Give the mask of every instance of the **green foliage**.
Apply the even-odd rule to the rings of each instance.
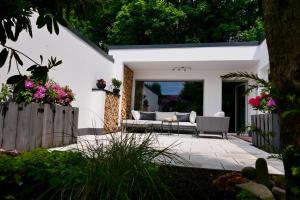
[[[289,188],[290,186],[290,190],[292,193],[292,197],[296,198],[295,199],[299,198],[300,194],[299,180],[300,178],[300,150],[299,146],[289,145],[283,150],[282,155],[283,161],[285,164],[286,183]]]
[[[253,26],[248,30],[243,31],[241,34],[241,36],[242,40],[247,41],[257,41],[259,37],[261,39],[265,38],[264,25],[262,19],[263,18],[258,18],[255,22],[254,26]]]
[[[3,83],[1,84],[0,97],[0,103],[7,102],[9,100],[10,96],[11,92],[10,94],[10,89],[8,85]]]
[[[240,190],[236,197],[237,200],[259,200],[259,198],[257,198],[252,194],[248,191],[246,190],[242,190],[244,189]]]
[[[23,102],[28,103],[32,102],[32,94],[33,93],[28,90],[24,90],[25,80],[29,79],[28,78],[27,76],[23,75],[14,75],[10,77],[9,77],[7,81],[7,84],[11,85],[13,89],[13,93],[16,98],[16,102]],[[56,58],[51,57],[48,61],[48,65],[46,66],[42,66],[43,59],[42,55],[41,58],[41,64],[37,64],[33,65],[27,69],[31,74],[31,79],[38,83],[45,84],[48,80],[48,74],[49,70],[63,63],[61,60],[57,61]]]
[[[99,43],[106,48],[107,44],[149,44],[172,43],[218,42],[233,41],[245,41],[254,40],[261,41],[264,37],[263,25],[261,19],[261,9],[257,0],[222,1],[220,0],[208,1],[204,0],[190,1],[178,1],[170,0],[166,1],[160,0],[136,0],[132,1],[124,0],[103,0],[101,11],[96,14],[90,19],[86,21],[79,18],[71,17],[72,25],[98,45]]]
[[[256,169],[253,167],[244,167],[241,171],[242,175],[248,179],[250,180],[254,180],[256,176]]]
[[[258,158],[256,161],[255,165],[256,171],[256,182],[262,184],[271,189],[271,184],[269,178],[267,163],[265,159],[263,158]]]
[[[119,12],[113,24],[108,35],[108,40],[110,44],[146,44],[169,43],[174,43],[178,39],[178,35],[182,34],[182,25],[186,17],[184,12],[176,9],[173,5],[165,3],[163,0],[158,0],[148,1],[140,0],[136,0],[123,6]]]
[[[122,81],[119,80],[115,78],[112,79],[112,84],[114,88],[118,88],[119,89],[122,84]]]
[[[30,60],[37,64],[37,63],[23,53],[13,48],[6,46],[7,40],[16,41],[18,40],[20,33],[24,31],[28,32],[31,37],[33,36],[32,31],[32,25],[30,19],[34,12],[38,12],[38,15],[36,23],[38,28],[47,27],[48,31],[52,34],[53,30],[57,35],[59,32],[59,28],[58,23],[63,25],[67,25],[65,18],[69,16],[72,11],[75,12],[78,17],[82,17],[86,16],[99,8],[99,0],[95,1],[89,0],[75,1],[77,0],[54,0],[50,1],[40,0],[19,0],[9,1],[1,0],[1,4],[0,11],[1,15],[0,20],[0,41],[3,48],[0,54],[0,68],[3,67],[9,57],[9,64],[8,71],[10,71],[12,59],[14,59],[18,69],[19,65],[23,66],[23,61],[21,60],[20,55],[24,56]]]
[[[176,156],[169,152],[168,148],[157,150],[152,147],[154,139],[152,134],[145,134],[141,137],[134,134],[124,134],[119,137],[112,136],[111,143],[105,146],[100,141],[96,140],[96,146],[90,144],[86,141],[87,145],[84,152],[62,152],[39,149],[26,153],[14,158],[6,155],[0,155],[0,198],[13,197],[16,199],[114,199],[172,199],[172,196],[160,177],[159,172],[160,166],[154,163],[153,160],[159,161],[162,165],[166,163],[166,159],[172,160]]]

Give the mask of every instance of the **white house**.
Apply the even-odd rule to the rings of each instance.
[[[267,79],[269,66],[267,46],[265,40],[261,43],[256,42],[226,43],[190,44],[151,45],[110,46],[109,55],[112,55],[115,61],[114,68],[114,72],[115,76],[122,80],[124,65],[133,71],[133,84],[132,97],[134,96],[135,86],[136,81],[203,81],[204,85],[203,114],[208,116],[225,109],[223,107],[226,101],[237,103],[237,98],[242,95],[238,88],[241,87],[247,87],[247,83],[232,81],[231,86],[228,81],[222,81],[220,76],[227,73],[237,71],[244,71],[256,73],[261,77]],[[239,103],[241,106],[235,105],[228,105],[235,110],[230,115],[236,128],[241,118],[243,125],[250,122],[250,115],[256,112],[247,106],[247,99],[244,98],[243,102]],[[222,90],[228,90],[228,84],[230,86],[229,90],[233,91],[232,99],[225,99],[225,95],[222,95]],[[134,105],[134,98],[130,98],[132,101],[131,105]],[[188,70],[173,70],[183,68]],[[242,106],[242,110],[236,110]]]
[[[212,115],[217,112],[223,110],[226,103],[235,101],[235,105],[228,105],[235,110],[231,113],[236,127],[241,117],[243,124],[249,123],[251,114],[255,112],[248,106],[245,98],[237,106],[237,99],[241,94],[240,87],[247,87],[247,83],[222,81],[220,76],[227,73],[237,71],[257,72],[260,77],[268,79],[269,61],[267,48],[265,40],[261,43],[255,42],[198,44],[145,45],[117,46],[111,46],[108,55],[95,45],[73,31],[61,26],[59,35],[51,34],[45,29],[37,29],[33,22],[33,39],[26,33],[22,33],[17,43],[8,44],[27,54],[37,61],[42,54],[46,58],[53,56],[63,60],[63,64],[50,72],[50,78],[63,85],[69,85],[77,95],[73,106],[79,107],[79,126],[84,132],[94,128],[101,129],[105,126],[103,121],[105,117],[106,91],[94,90],[97,79],[103,78],[110,85],[111,78],[116,78],[123,81],[124,85],[121,89],[121,95],[118,99],[119,103],[118,121],[120,122],[124,112],[133,108],[134,100],[135,82],[139,80],[148,81],[187,81],[192,80],[203,81],[204,86],[203,115]],[[7,74],[7,64],[0,71],[0,82],[5,82],[8,76],[18,73],[13,65],[11,72]],[[31,65],[30,61],[23,58],[25,68],[20,70],[25,73],[25,69]],[[224,92],[231,91],[234,96],[225,97]],[[189,70],[172,70],[184,67]],[[131,76],[126,76],[126,70],[130,72]]]

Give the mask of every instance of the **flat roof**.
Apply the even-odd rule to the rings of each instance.
[[[198,43],[178,44],[164,44],[144,45],[113,45],[109,46],[109,50],[120,49],[144,49],[163,48],[188,48],[207,47],[226,47],[245,46],[257,46],[261,43],[257,41],[252,41],[250,42],[229,42],[209,43]]]

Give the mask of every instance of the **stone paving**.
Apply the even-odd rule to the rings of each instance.
[[[240,171],[244,166],[255,166],[255,162],[257,158],[264,158],[267,160],[269,172],[271,174],[284,174],[284,170],[282,161],[273,158],[268,160],[268,156],[272,155],[253,146],[249,143],[233,136],[229,134],[228,140],[216,136],[206,137],[197,137],[187,134],[173,134],[169,135],[157,133],[157,141],[155,145],[158,148],[162,148],[170,146],[173,151],[174,151],[185,160],[184,166],[189,167],[212,169]],[[88,135],[79,137],[77,146],[85,146],[81,144],[86,142],[90,145],[96,144],[95,141],[109,142],[111,135],[104,135],[96,136]],[[61,148],[55,148],[58,150],[66,150],[74,148],[77,145],[71,145]],[[116,133],[113,135],[117,135],[121,133]]]

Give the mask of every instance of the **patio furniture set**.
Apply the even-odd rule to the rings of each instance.
[[[230,117],[225,117],[224,112],[219,112],[212,116],[197,116],[195,111],[191,111],[190,113],[172,112],[158,112],[160,111],[152,112],[147,112],[131,110],[132,119],[126,119],[122,121],[122,126],[125,130],[130,129],[139,129],[141,128],[153,132],[154,130],[158,130],[162,133],[166,131],[169,135],[175,131],[179,134],[181,132],[191,132],[198,136],[200,134],[219,134],[227,139],[227,135],[229,127],[229,123]]]

